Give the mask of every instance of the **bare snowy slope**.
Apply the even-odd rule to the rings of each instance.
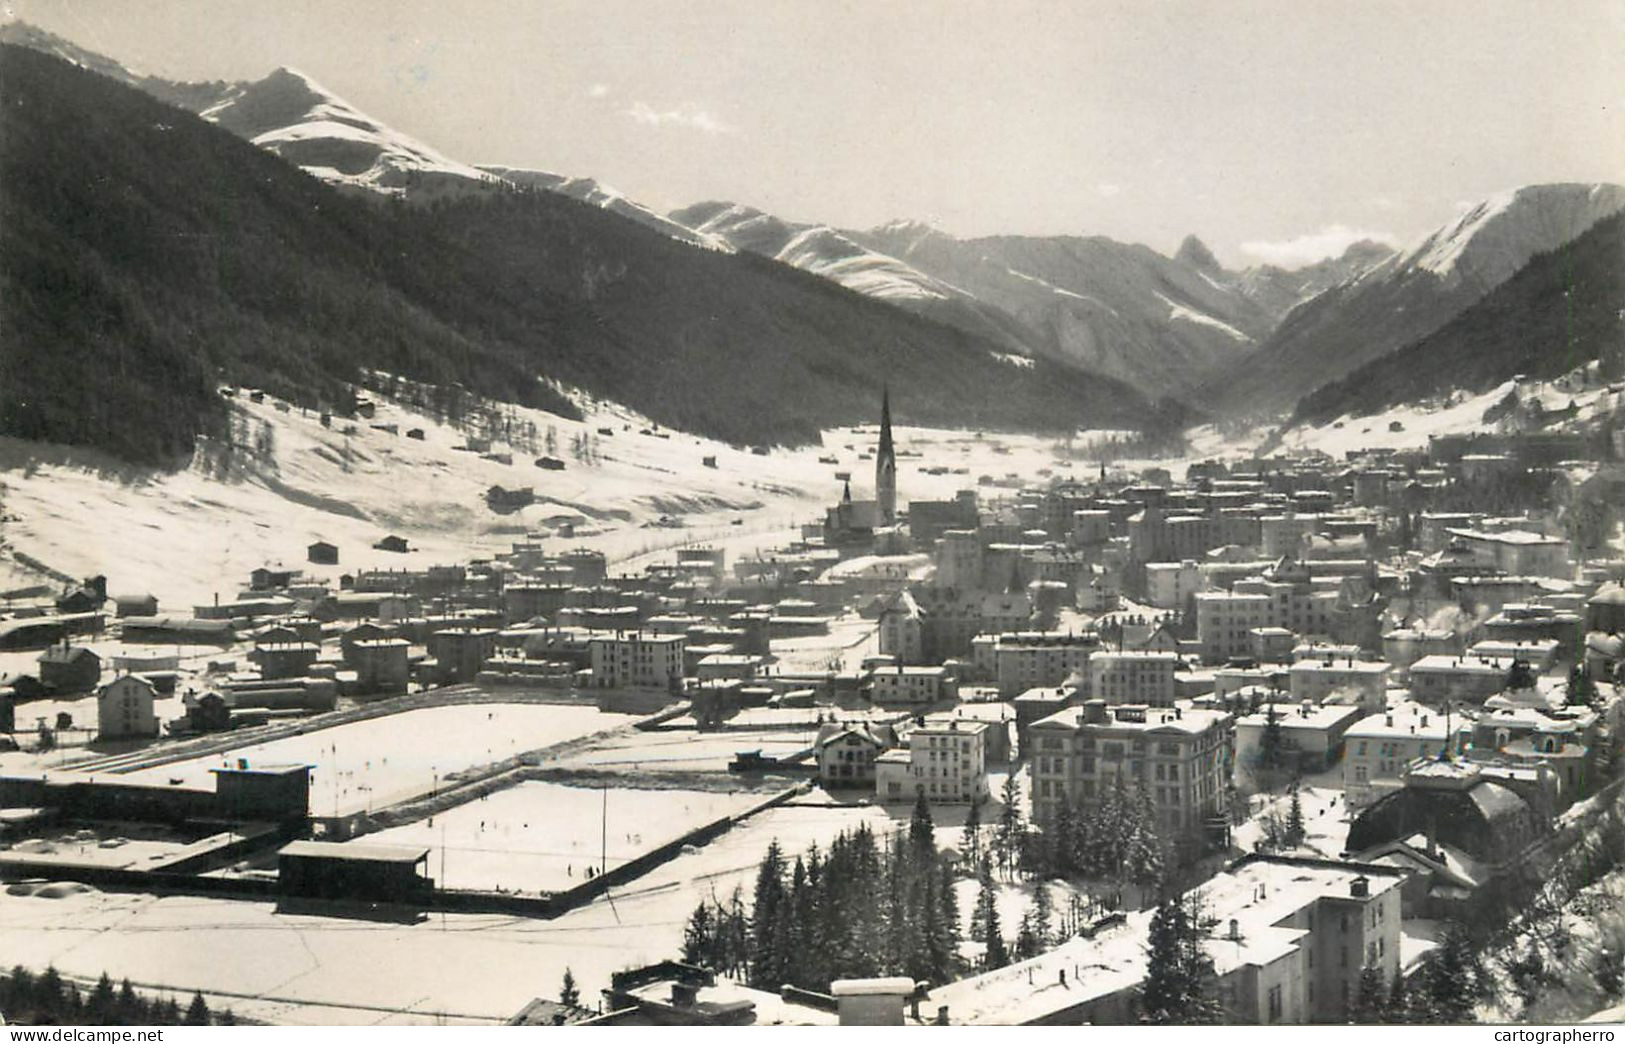
[[[668,217],[698,234],[725,242],[735,249],[765,256],[823,277],[859,293],[885,301],[989,339],[1021,355],[1032,354],[1032,345],[1018,325],[998,309],[989,307],[965,290],[932,276],[890,254],[860,243],[851,235],[823,225],[790,222],[746,205],[711,200],[674,211]]]
[[[304,74],[288,68],[279,68],[263,79],[231,88],[221,99],[198,114],[331,184],[393,194],[424,194],[476,190],[499,181],[492,175],[451,159],[431,147],[366,116]]]
[[[929,276],[957,287],[1013,319],[1034,353],[1064,359],[1124,379],[1148,394],[1181,396],[1201,407],[1201,398],[1192,395],[1207,374],[1237,358],[1268,333],[1277,317],[1238,290],[1225,273],[1208,271],[1188,260],[1169,258],[1145,246],[1120,243],[1104,237],[991,237],[962,240],[914,222],[895,222],[860,233],[847,233],[860,244],[888,252]]]

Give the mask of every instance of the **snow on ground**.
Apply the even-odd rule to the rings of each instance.
[[[769,728],[758,730],[744,729],[702,733],[684,730],[629,731],[608,736],[570,750],[547,762],[548,767],[572,769],[598,769],[613,768],[624,773],[647,772],[724,772],[736,753],[758,749],[766,758],[784,757],[807,750],[816,739],[817,725],[809,723],[802,729]]]
[[[787,543],[842,495],[838,471],[852,472],[854,496],[871,495],[875,427],[826,431],[822,445],[760,454],[678,432],[660,431],[631,411],[582,399],[584,421],[570,421],[539,410],[503,406],[517,425],[535,424],[536,451],[497,440],[490,449],[513,456],[511,465],[463,450],[467,434],[404,406],[379,399],[374,418],[322,427],[316,414],[239,394],[231,400],[245,447],[267,446],[258,459],[242,448],[230,478],[214,477],[201,452],[191,467],[171,473],[139,468],[90,452],[0,438],[0,552],[23,551],[72,576],[107,575],[113,593],[149,591],[160,598],[160,611],[183,611],[237,591],[255,566],[281,564],[330,581],[359,568],[419,568],[505,551],[528,531],[555,534],[562,519],[575,523],[575,537],[557,537],[554,546],[598,548],[622,571],[670,559],[677,547],[709,543],[728,550],[730,560]],[[981,476],[1015,474],[1030,482],[1070,466],[1056,457],[1057,443],[1044,437],[898,427],[900,458],[899,496],[906,499],[948,499]],[[483,498],[492,485],[533,489],[539,502],[507,516],[491,512]],[[318,539],[339,545],[339,566],[307,564],[305,548]],[[535,468],[551,428],[565,471]],[[372,549],[389,532],[407,537],[415,550],[402,555]],[[596,440],[596,462],[578,461],[569,450],[578,437]],[[924,474],[927,464],[963,467],[963,473]],[[653,528],[663,515],[681,528]],[[421,428],[424,439],[406,438],[406,431]]]
[[[775,669],[780,672],[824,671],[829,669],[855,671],[866,657],[879,655],[879,621],[865,619],[853,613],[830,620],[828,635],[772,639],[772,652],[777,661]]]
[[[1577,372],[1555,380],[1506,381],[1489,391],[1474,396],[1456,391],[1448,402],[1405,403],[1367,416],[1346,415],[1324,425],[1289,428],[1281,433],[1280,449],[1287,451],[1321,451],[1341,460],[1347,452],[1371,449],[1425,449],[1431,436],[1484,432],[1483,414],[1515,388],[1521,401],[1538,400],[1546,410],[1564,409],[1572,400],[1581,420],[1595,419],[1600,413],[1619,408],[1619,396],[1602,388],[1585,388]],[[1205,424],[1189,431],[1190,452],[1182,462],[1165,462],[1178,477],[1190,461],[1212,458],[1251,457],[1272,429],[1258,428],[1238,432]]]
[[[1252,344],[1254,339],[1229,324],[1212,316],[1179,304],[1161,293],[1155,294],[1170,310],[1168,320],[1182,320],[1215,328],[1239,343]]]
[[[1304,842],[1294,851],[1332,859],[1338,859],[1346,846],[1349,828],[1348,811],[1341,786],[1340,782],[1325,786],[1306,785],[1300,788],[1300,802],[1303,812],[1306,831]],[[1273,814],[1285,825],[1291,799],[1290,794],[1284,791],[1279,794],[1253,798],[1253,813],[1246,822],[1232,830],[1232,845],[1244,852],[1253,852],[1265,835],[1264,821]]]
[[[430,847],[430,873],[443,888],[530,892],[561,891],[583,882],[587,867],[616,867],[695,828],[763,801],[764,794],[743,789],[731,792],[586,787],[543,781],[527,781],[411,824],[367,835],[361,842]]]
[[[768,811],[604,898],[549,921],[487,915],[434,915],[420,924],[406,925],[277,913],[271,904],[204,898],[90,893],[50,899],[0,894],[0,936],[6,940],[6,961],[92,979],[104,972],[187,995],[197,988],[210,995],[211,1007],[231,1006],[241,1015],[288,1024],[430,1024],[440,1021],[501,1021],[536,996],[555,996],[564,970],[570,968],[585,997],[594,998],[615,970],[677,956],[687,919],[703,896],[726,901],[737,886],[749,896],[759,859],[774,837],[788,854],[801,852],[814,840],[824,847],[839,832],[867,821],[878,832],[907,824],[875,807],[790,807]],[[258,999],[220,997],[222,993],[246,994]]]
[[[631,717],[604,713],[591,706],[535,704],[467,704],[413,709],[229,751],[226,756],[215,755],[130,772],[120,778],[162,784],[178,779],[189,785],[213,788],[210,770],[246,759],[250,765],[304,763],[313,765],[310,805],[313,815],[341,815],[383,807],[427,793],[450,774],[629,724]]]

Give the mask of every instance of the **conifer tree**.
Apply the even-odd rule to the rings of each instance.
[[[991,921],[996,918],[996,893],[990,863],[983,863],[979,879],[979,890],[977,896],[971,931],[972,940],[989,942],[988,927]]]
[[[559,1003],[567,1007],[580,1007],[580,992],[571,969],[566,967],[562,978],[559,996]]]
[[[1039,936],[1035,927],[1031,909],[1024,912],[1018,927],[1018,931],[1015,942],[1015,958],[1020,961],[1037,955],[1042,949]]]
[[[930,860],[935,850],[934,825],[929,805],[924,794],[920,793],[917,797],[909,828],[909,852],[916,863],[922,866]]]
[[[129,979],[124,978],[119,989],[116,1006],[117,1022],[124,1025],[140,1025],[148,1022],[146,1005],[135,991]]]
[[[978,867],[982,857],[981,848],[981,828],[980,805],[974,801],[969,807],[962,832],[960,846],[960,855],[963,865],[968,873],[973,876],[979,875]]]
[[[1047,839],[1048,872],[1065,878],[1075,872],[1075,850],[1077,842],[1077,814],[1070,802],[1063,802],[1056,815]]]
[[[682,957],[684,963],[696,965],[705,965],[714,951],[716,930],[714,925],[709,901],[701,901],[692,914],[684,930]]]
[[[99,1025],[117,1024],[117,998],[113,984],[109,976],[104,972],[98,980],[90,995],[86,1005],[88,1020]]]
[[[1041,944],[1048,947],[1054,940],[1054,915],[1053,898],[1047,882],[1040,881],[1035,891],[1032,912],[1034,930]]]
[[[1013,772],[1006,776],[1001,793],[1002,806],[996,836],[997,855],[1001,869],[1009,873],[1019,856],[1023,836],[1025,832],[1018,785]]]
[[[1296,847],[1302,844],[1306,837],[1306,824],[1301,799],[1300,786],[1295,783],[1292,789],[1283,840],[1288,847]]]
[[[995,969],[1006,966],[1009,962],[1009,956],[1003,936],[996,905],[991,905],[988,910],[985,927],[986,941],[986,948],[983,966],[988,969]]]
[[[775,839],[770,844],[759,866],[754,892],[751,933],[750,980],[752,985],[769,990],[778,990],[785,982],[785,959],[781,949],[784,921],[786,913],[783,853]]]
[[[1358,1025],[1368,1025],[1385,1021],[1388,998],[1388,987],[1380,966],[1368,965],[1362,970],[1357,990],[1350,1002],[1346,1017],[1347,1022]]]
[[[185,1013],[182,1024],[192,1026],[206,1026],[212,1023],[210,1012],[206,1002],[200,992],[195,992],[193,997]]]
[[[1451,922],[1445,929],[1439,945],[1427,967],[1420,1007],[1425,1021],[1433,1023],[1462,1024],[1474,1021],[1474,1006],[1481,989],[1477,957],[1467,932],[1459,923]]]
[[[1142,988],[1142,1008],[1145,1021],[1157,1024],[1208,1024],[1218,1021],[1221,1012],[1212,992],[1214,973],[1213,963],[1204,950],[1201,927],[1185,899],[1167,899],[1159,906],[1149,925],[1147,971]]]

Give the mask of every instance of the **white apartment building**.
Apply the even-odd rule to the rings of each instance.
[[[1362,807],[1403,786],[1403,773],[1409,764],[1419,758],[1435,757],[1444,749],[1448,736],[1446,715],[1415,703],[1406,702],[1362,719],[1349,727],[1344,736],[1343,783],[1348,806],[1352,809]],[[1457,718],[1455,724],[1463,724],[1465,719]]]
[[[1111,705],[1136,704],[1160,707],[1171,706],[1176,698],[1175,674],[1181,662],[1177,653],[1162,651],[1117,651],[1113,652],[1095,652],[1089,659],[1089,694]]]
[[[988,797],[987,766],[990,722],[944,716],[930,718],[907,734],[905,746],[880,754],[875,761],[876,797],[883,802],[911,802],[923,794],[929,803],[980,803]]]

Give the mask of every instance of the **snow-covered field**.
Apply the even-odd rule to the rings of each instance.
[[[732,729],[718,732],[697,732],[685,730],[628,731],[604,737],[559,755],[556,760],[549,760],[548,766],[572,769],[615,769],[622,772],[726,772],[727,764],[741,751],[758,750],[766,757],[783,757],[808,749],[816,739],[817,727],[810,722],[805,728]]]
[[[211,756],[134,771],[122,778],[163,784],[178,779],[189,785],[213,788],[211,769],[246,759],[250,765],[304,763],[314,765],[310,803],[312,815],[342,815],[379,808],[429,792],[449,774],[627,725],[633,718],[601,712],[593,707],[540,704],[470,704],[422,708],[359,721],[230,751],[228,756]]]
[[[877,832],[906,825],[907,808],[895,819],[879,808],[791,807],[770,810],[701,847],[659,867],[628,888],[549,921],[486,915],[434,915],[422,924],[404,925],[275,913],[273,905],[220,899],[91,893],[51,899],[0,894],[0,937],[5,939],[6,961],[40,969],[52,964],[67,974],[93,979],[103,971],[186,995],[201,988],[213,1007],[232,1007],[242,1015],[293,1025],[412,1024],[504,1020],[535,996],[556,996],[563,971],[569,967],[589,1000],[622,968],[669,958],[679,953],[684,925],[702,897],[714,895],[725,902],[737,886],[748,896],[760,856],[774,837],[789,854],[868,821]]]
[[[602,789],[542,781],[527,781],[417,822],[364,836],[362,842],[430,847],[430,873],[443,888],[531,892],[560,891],[581,883],[589,866],[609,869],[702,825],[741,811],[765,799],[762,792],[606,788]]]
[[[556,535],[558,521],[573,521],[576,535],[554,545],[597,547],[622,571],[669,559],[677,546],[713,542],[737,556],[784,543],[842,495],[836,472],[852,472],[854,496],[871,496],[875,427],[826,431],[822,445],[762,454],[669,430],[642,435],[649,422],[619,407],[583,401],[584,421],[571,421],[537,410],[503,407],[518,425],[534,424],[539,442],[535,453],[498,440],[489,449],[513,455],[510,465],[464,450],[467,434],[393,402],[379,402],[374,418],[323,428],[317,415],[238,395],[232,401],[244,444],[230,478],[215,477],[200,452],[194,465],[174,474],[133,467],[95,453],[0,438],[0,552],[13,579],[21,568],[7,552],[24,552],[71,576],[107,575],[112,593],[151,592],[159,597],[161,611],[182,611],[238,590],[254,567],[278,564],[329,580],[359,568],[419,568],[503,551],[529,531]],[[899,499],[946,499],[984,475],[1036,481],[1071,469],[1048,438],[898,427]],[[538,502],[513,514],[494,514],[483,499],[492,485],[534,489]],[[320,539],[340,548],[339,566],[307,564],[305,547]],[[551,428],[565,471],[547,471],[533,465]],[[389,532],[407,537],[414,550],[399,555],[370,546]],[[596,460],[583,462],[569,452],[576,439],[596,439]],[[663,515],[682,524],[677,528],[651,527]],[[928,476],[928,464],[951,469]],[[404,434],[420,427],[422,441]],[[396,435],[374,425],[395,425]]]

